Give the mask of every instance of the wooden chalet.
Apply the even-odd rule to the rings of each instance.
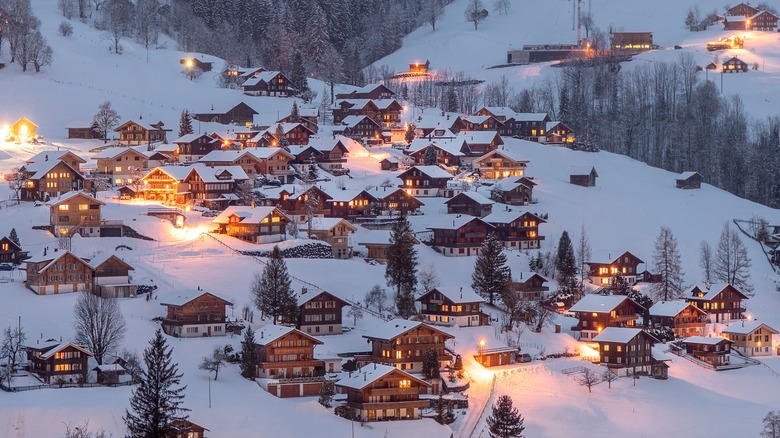
[[[518,293],[519,298],[525,301],[539,301],[544,299],[547,292],[549,291],[549,287],[544,285],[548,280],[542,276],[534,272],[520,272],[513,275],[512,280],[512,289],[516,295]]]
[[[592,261],[586,261],[589,268],[588,276],[592,283],[601,286],[607,286],[611,284],[613,277],[620,275],[627,284],[635,284],[639,273],[638,266],[645,262],[627,251],[614,258],[611,252],[605,254],[596,254]]]
[[[444,215],[439,218],[438,223],[427,228],[433,231],[433,239],[432,244],[434,248],[446,256],[473,256],[478,255],[482,245],[488,234],[496,231],[495,226],[480,218],[466,215]]]
[[[81,165],[85,164],[86,160],[69,150],[48,150],[46,151],[42,151],[25,161],[26,166],[27,165],[52,161],[63,161],[77,171],[80,171]]]
[[[503,123],[490,115],[473,115],[469,116],[461,117],[463,124],[461,131],[501,131]]]
[[[386,171],[396,171],[399,169],[400,161],[397,157],[389,156],[380,161],[380,166],[381,170]]]
[[[45,201],[71,191],[86,188],[86,179],[77,168],[63,160],[43,158],[45,159],[23,165],[20,169],[23,180],[20,195],[21,199],[27,201]]]
[[[317,345],[323,345],[322,341],[296,328],[276,325],[266,325],[257,330],[255,334],[257,349],[257,376],[261,378],[284,379],[290,379],[302,377],[315,377],[322,376],[326,372],[324,361],[314,359],[314,350]],[[314,395],[319,393],[321,381],[316,385],[316,392],[307,395]]]
[[[33,139],[37,137],[37,130],[38,126],[25,117],[22,117],[13,124],[9,126],[8,134],[12,140],[25,141],[29,139]]]
[[[648,311],[652,328],[665,329],[669,329],[673,331],[675,337],[698,336],[703,336],[705,327],[708,320],[706,312],[683,300],[676,300],[672,301],[661,301],[652,305]]]
[[[545,142],[551,144],[573,144],[576,138],[573,130],[561,121],[552,121],[546,123],[546,138]]]
[[[212,105],[209,111],[194,113],[193,118],[199,121],[206,122],[216,122],[224,125],[235,124],[246,126],[252,126],[255,115],[259,114],[257,111],[244,102],[240,102],[233,106],[228,108],[216,108]]]
[[[5,263],[17,265],[23,261],[27,254],[27,252],[23,251],[21,247],[15,243],[7,236],[0,237],[0,263]]]
[[[749,26],[751,30],[760,31],[765,31],[776,32],[778,29],[778,16],[772,12],[766,11],[760,11],[750,17]]]
[[[337,134],[360,141],[364,139],[369,139],[373,141],[384,141],[383,136],[383,131],[381,125],[373,119],[364,115],[351,115],[343,118],[336,126],[333,132]]]
[[[300,107],[299,110],[298,120],[293,120],[292,114],[278,120],[277,123],[300,123],[312,131],[316,133],[318,129],[319,109],[310,107]]]
[[[148,146],[143,146],[125,147],[124,146],[107,148],[100,151],[90,158],[96,161],[96,167],[97,173],[109,176],[112,185],[120,186],[131,184],[151,168],[163,165],[168,161],[168,157],[161,153],[148,149]]]
[[[266,96],[287,97],[290,95],[291,83],[289,78],[280,71],[261,71],[248,78],[242,84],[242,89],[245,94],[255,96]]]
[[[499,134],[504,135],[518,137],[522,139],[538,142],[544,142],[546,139],[546,131],[547,123],[552,121],[547,113],[517,113],[509,107],[483,107],[475,113],[482,116],[491,116],[503,124],[499,129]]]
[[[105,363],[92,368],[96,375],[96,379],[97,383],[107,385],[115,385],[119,383],[131,381],[132,378],[122,364],[117,362],[113,363]]]
[[[247,142],[247,146],[254,148],[269,147],[274,148],[279,147],[283,144],[292,145],[308,145],[309,139],[315,132],[310,129],[301,123],[280,123],[272,125],[264,131],[259,133]],[[283,139],[278,138],[279,134],[277,131],[281,128]]]
[[[314,185],[308,188],[304,188],[296,185],[289,184],[276,188],[272,188],[263,192],[266,196],[258,201],[258,205],[277,207],[292,221],[303,223],[308,221],[309,215],[316,217],[320,217],[330,215],[330,210],[326,203],[331,197],[330,195]]]
[[[217,226],[217,233],[226,234],[233,237],[253,243],[272,243],[281,241],[286,238],[288,218],[277,207],[230,206],[211,222]]]
[[[445,202],[448,214],[464,214],[483,218],[491,213],[495,202],[485,197],[477,192],[462,192],[449,199]]]
[[[120,133],[119,144],[124,145],[138,145],[158,143],[158,142],[167,143],[167,134],[171,129],[164,129],[164,123],[160,121],[156,123],[150,124],[129,120],[113,130]]]
[[[42,253],[26,260],[26,286],[38,295],[48,295],[92,290],[94,270],[86,261],[67,250],[56,250],[50,251],[46,248]]]
[[[358,365],[374,362],[393,366],[401,370],[421,371],[424,352],[428,350],[436,350],[441,366],[447,364],[452,358],[445,348],[445,342],[449,339],[454,339],[452,335],[422,322],[399,319],[394,319],[374,328],[369,333],[362,336],[371,342],[372,352],[369,358],[358,358]]]
[[[82,191],[72,191],[50,200],[47,204],[50,209],[50,225],[55,235],[60,236],[71,236],[78,234],[84,237],[100,237],[103,223],[101,215],[102,207],[106,204]]]
[[[262,175],[269,179],[276,179],[282,182],[288,182],[293,175],[293,171],[289,168],[289,164],[295,157],[283,148],[248,148],[243,150],[216,150],[209,153],[199,159],[199,163],[203,163],[207,166],[240,166],[244,171],[250,180],[254,180],[257,176]]]
[[[476,361],[484,367],[500,366],[519,363],[526,361],[521,353],[519,347],[498,347],[486,349],[482,348],[479,353],[473,356]]]
[[[731,284],[700,284],[694,286],[688,290],[686,299],[695,306],[708,314],[710,322],[715,323],[728,323],[733,320],[740,320],[744,318],[744,313],[746,310],[741,301],[749,299],[744,293]]]
[[[722,64],[722,73],[747,72],[748,70],[748,64],[735,56],[726,60]]]
[[[715,369],[730,365],[731,346],[734,343],[727,338],[717,337],[692,336],[682,339],[681,344],[686,354],[713,367]]]
[[[238,200],[236,193],[241,185],[250,180],[241,166],[228,166],[210,167],[197,163],[190,166],[191,170],[184,179],[182,183],[187,186],[190,192],[190,197],[195,203],[216,209],[223,209],[233,202]]]
[[[363,216],[371,216],[376,212],[377,206],[377,200],[368,192],[364,190],[336,190],[329,193],[330,199],[326,200],[326,207],[329,208],[331,217],[344,218],[351,218]]]
[[[364,234],[357,244],[366,247],[367,251],[366,259],[370,259],[382,264],[385,264],[387,260],[387,251],[390,245],[391,234],[389,230],[371,230]],[[420,244],[420,242],[412,236],[414,245]]]
[[[750,5],[743,2],[731,7],[726,10],[726,15],[731,16],[739,16],[750,17],[760,12],[760,10]]]
[[[179,337],[191,337],[224,336],[226,332],[226,306],[234,306],[231,302],[212,293],[200,290],[189,290],[171,294],[160,299],[160,304],[167,307],[167,313],[162,322],[163,331],[170,336]]]
[[[723,19],[724,30],[735,31],[744,31],[749,29],[749,23],[750,17],[740,16],[742,15],[734,16],[727,15]]]
[[[335,96],[337,100],[340,99],[391,99],[396,93],[384,85],[380,84],[369,84],[347,93],[339,93]]]
[[[620,52],[634,52],[645,51],[653,49],[653,38],[651,32],[611,32],[610,39],[610,46],[613,51]]]
[[[298,296],[298,304],[299,310],[296,328],[301,331],[311,335],[319,335],[342,334],[342,311],[345,306],[349,306],[350,304],[338,297],[326,291],[314,292],[308,292],[305,287]]]
[[[540,235],[538,229],[539,225],[547,222],[531,212],[515,211],[507,208],[504,210],[498,210],[483,218],[484,221],[494,227],[495,232],[506,248],[513,249],[539,249],[544,236]]]
[[[422,418],[422,410],[430,408],[430,399],[420,399],[420,394],[428,391],[432,384],[392,366],[374,363],[370,363],[338,381],[336,386],[342,394],[346,394],[347,405],[355,410],[356,419],[360,421],[410,420]]]
[[[676,180],[676,187],[684,189],[700,189],[703,181],[703,177],[700,173],[696,172],[682,172]]]
[[[221,149],[222,143],[217,139],[205,134],[187,134],[173,141],[174,144],[178,145],[178,161],[185,162],[190,162],[197,161],[204,156],[213,151]]]
[[[376,207],[378,210],[378,214],[385,216],[414,214],[419,213],[420,209],[424,204],[416,198],[400,188],[394,187],[379,187],[365,191],[376,200]]]
[[[421,63],[417,62],[409,64],[409,68],[408,73],[413,74],[427,74],[429,69],[430,63],[427,59],[425,63]]]
[[[197,69],[202,72],[207,72],[212,71],[213,63],[204,61],[196,57],[190,58],[184,58],[180,59],[180,64],[184,66],[189,70],[193,69]]]
[[[315,165],[330,173],[338,176],[348,173],[348,170],[342,166],[346,163],[349,155],[349,150],[341,140],[337,138],[311,138],[308,145],[302,146],[290,146],[286,149],[295,157],[291,162],[292,164],[303,165]]]
[[[134,271],[134,267],[115,254],[110,252],[104,252],[89,260],[89,264],[94,269],[92,293],[105,298],[125,298],[135,296],[138,286],[130,283],[130,271]]]
[[[592,339],[598,344],[599,359],[600,365],[605,366],[613,373],[619,376],[624,376],[640,374],[647,374],[657,378],[664,379],[668,378],[667,365],[654,359],[652,355],[652,346],[660,341],[640,328],[607,327]]]
[[[452,139],[448,140],[431,140],[424,138],[419,138],[412,141],[405,153],[413,159],[416,164],[421,165],[425,165],[429,153],[429,149],[433,149],[436,157],[436,164],[448,167],[453,166],[457,167],[461,165],[461,160],[465,157],[468,147],[464,141]]]
[[[732,347],[741,353],[746,356],[772,356],[774,347],[773,336],[778,335],[778,331],[765,323],[753,320],[745,322],[733,323],[727,328],[722,331],[723,335],[733,343]]]
[[[384,128],[400,126],[400,117],[403,107],[396,99],[345,99],[343,100],[337,100],[332,107],[334,125],[340,125],[349,116],[365,116],[370,118]]]
[[[68,384],[87,383],[89,370],[88,361],[93,354],[85,348],[72,343],[50,340],[25,347],[30,372],[36,375],[46,384]]]
[[[517,150],[511,149],[498,148],[490,151],[480,157],[473,159],[473,167],[478,170],[481,177],[490,180],[498,180],[506,178],[519,177],[523,177],[527,166],[529,162],[528,160],[523,160],[520,153]]]
[[[183,204],[192,198],[192,194],[189,189],[189,185],[182,183],[191,170],[188,166],[161,166],[151,170],[141,178],[142,185],[140,195],[146,200],[151,200],[179,204]]]
[[[496,181],[492,187],[490,195],[493,200],[500,203],[516,206],[523,206],[527,205],[533,201],[533,189],[537,184],[531,179],[527,177],[516,177],[514,178],[507,178]]]
[[[210,430],[193,422],[189,420],[174,420],[173,422],[175,425],[178,432],[170,438],[205,438],[205,432],[210,432]]]
[[[304,223],[298,227],[308,233],[310,237],[327,243],[331,246],[332,257],[339,259],[347,259],[352,257],[352,247],[350,243],[350,235],[358,229],[345,219],[337,217],[319,218],[312,219],[311,229],[307,223]]]
[[[578,332],[578,339],[582,341],[591,341],[598,334],[608,327],[625,327],[632,328],[636,326],[639,315],[644,313],[645,309],[640,305],[626,296],[616,295],[603,295],[592,294],[586,295],[571,307],[569,311],[575,313],[579,321],[577,325],[572,327],[571,331]]]
[[[421,196],[424,197],[439,196],[440,192],[444,190],[448,182],[453,176],[438,166],[415,166],[399,174],[398,178],[404,182],[400,187],[404,189],[408,194],[417,197]]]
[[[500,135],[497,131],[463,131],[457,134],[455,142],[465,142],[467,149],[465,155],[471,159],[466,159],[464,164],[470,164],[477,157],[481,157],[491,151],[500,147],[504,142]]]
[[[486,301],[469,287],[464,291],[462,286],[459,290],[451,290],[438,287],[427,292],[415,300],[420,303],[420,311],[423,321],[429,324],[463,327],[485,325],[489,324],[489,316],[480,310],[480,305]]]
[[[596,179],[598,175],[594,167],[593,166],[583,167],[584,168],[573,169],[570,173],[570,183],[576,185],[587,187],[592,187],[596,185]]]
[[[67,139],[101,139],[102,135],[99,130],[97,126],[90,122],[91,123],[77,124],[72,124],[67,127]]]

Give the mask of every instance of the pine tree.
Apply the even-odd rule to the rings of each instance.
[[[665,301],[676,299],[683,295],[683,273],[681,269],[681,263],[677,240],[668,227],[662,226],[659,234],[655,243],[655,250],[653,256],[656,273],[661,276],[661,281],[652,285],[653,297],[656,301],[662,300]]]
[[[502,394],[492,408],[492,414],[487,420],[489,435],[492,438],[519,438],[523,437],[524,426],[523,425],[524,420],[516,408],[513,407],[513,403],[511,397]]]
[[[145,368],[141,373],[141,378],[130,399],[130,410],[125,410],[124,421],[128,429],[128,438],[163,438],[176,435],[177,431],[176,422],[188,419],[188,409],[181,407],[186,386],[177,387],[181,381],[182,374],[178,373],[178,365],[172,362],[172,348],[168,346],[159,328],[143,354]]]
[[[184,109],[181,114],[179,125],[179,138],[185,135],[194,133],[192,122],[192,117],[188,110]]]
[[[256,275],[252,285],[252,293],[255,303],[259,310],[266,315],[271,316],[274,324],[281,323],[290,323],[294,321],[297,309],[297,301],[291,286],[291,280],[284,259],[278,246],[275,246],[265,267],[260,275]]]
[[[303,56],[299,50],[296,50],[292,57],[290,69],[290,82],[296,96],[299,96],[309,90],[306,67],[304,66]]]
[[[447,89],[445,102],[445,111],[450,112],[458,112],[459,108],[458,97],[453,85]]]
[[[9,234],[9,240],[10,240],[16,245],[21,248],[21,244],[17,233],[15,229],[16,228],[12,228]]]
[[[558,249],[556,260],[556,268],[559,274],[559,282],[561,289],[565,292],[571,291],[574,287],[576,282],[577,266],[573,246],[567,231],[564,230],[559,240]]]
[[[293,103],[290,116],[290,123],[299,123],[300,121],[300,113],[299,108],[297,104],[297,102],[293,102]]]
[[[254,379],[256,372],[256,354],[255,345],[256,347],[254,332],[250,326],[248,326],[244,333],[244,337],[241,344],[242,346],[240,368],[242,376],[248,379]]]
[[[432,146],[428,146],[425,150],[424,157],[424,164],[428,166],[429,165],[436,165],[438,160],[436,148]]]
[[[407,318],[415,312],[415,299],[413,293],[417,283],[417,252],[414,246],[414,238],[410,224],[405,216],[401,216],[395,223],[391,231],[390,245],[387,251],[387,260],[385,276],[388,285],[396,288],[395,302],[398,314],[403,318]]]
[[[493,306],[495,294],[500,296],[506,286],[509,279],[511,279],[511,272],[507,264],[507,260],[506,256],[503,252],[503,244],[498,238],[495,233],[490,233],[483,243],[475,262],[475,267],[472,276],[472,288],[478,293],[489,300],[489,304]]]
[[[327,379],[323,381],[321,388],[318,402],[324,407],[328,408],[332,407],[333,397],[335,393],[334,386],[334,382]]]
[[[436,404],[435,409],[436,415],[434,418],[436,422],[443,425],[448,424],[446,421],[446,414],[447,414],[445,405],[442,394],[440,394]]]
[[[429,378],[438,378],[440,375],[440,365],[437,350],[433,349],[426,349],[423,354],[422,371],[423,375]]]
[[[415,136],[415,131],[416,127],[413,123],[409,123],[406,130],[405,135],[405,142],[410,143],[414,140]]]
[[[280,147],[284,147],[289,146],[289,142],[284,132],[284,130],[281,124],[277,124],[274,135],[277,141],[275,146]]]

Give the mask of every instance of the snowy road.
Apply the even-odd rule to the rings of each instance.
[[[479,431],[475,430],[480,420],[490,401],[495,385],[495,374],[491,371],[484,368],[472,357],[466,357],[464,360],[464,369],[468,373],[470,380],[470,386],[468,390],[469,404],[469,408],[465,416],[459,426],[454,432],[455,438],[469,438],[473,436],[479,436]]]

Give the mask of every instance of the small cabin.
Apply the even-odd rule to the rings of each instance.
[[[682,172],[676,180],[676,187],[684,189],[700,189],[703,181],[703,177],[700,173],[696,172]]]
[[[577,169],[573,170],[570,176],[570,183],[576,185],[587,187],[592,187],[596,185],[596,179],[598,175],[594,167],[588,167],[590,168]]]
[[[414,74],[427,74],[429,70],[430,62],[426,59],[425,63],[421,63],[417,62],[409,64],[409,73]]]
[[[390,171],[396,171],[399,169],[399,165],[400,161],[396,158],[391,156],[380,161],[381,170]]]
[[[748,70],[748,64],[736,57],[733,57],[723,62],[722,67],[722,73],[747,72]]]
[[[184,58],[180,59],[180,63],[188,70],[197,68],[199,70],[203,72],[207,72],[212,70],[213,62],[204,62],[197,58]]]

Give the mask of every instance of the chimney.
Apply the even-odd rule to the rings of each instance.
[[[374,363],[374,370],[376,370],[376,363]]]
[[[265,338],[264,337],[264,331],[261,331],[261,339]]]
[[[363,373],[364,377],[364,381],[367,381],[367,377],[366,373]]]
[[[460,297],[462,300],[463,296],[462,291],[463,291],[463,287],[461,285],[460,290]]]
[[[523,273],[521,270],[520,274],[520,278],[522,281],[523,277]]]
[[[302,295],[306,294],[308,290],[307,289],[306,287],[302,287],[301,290],[301,295]]]

